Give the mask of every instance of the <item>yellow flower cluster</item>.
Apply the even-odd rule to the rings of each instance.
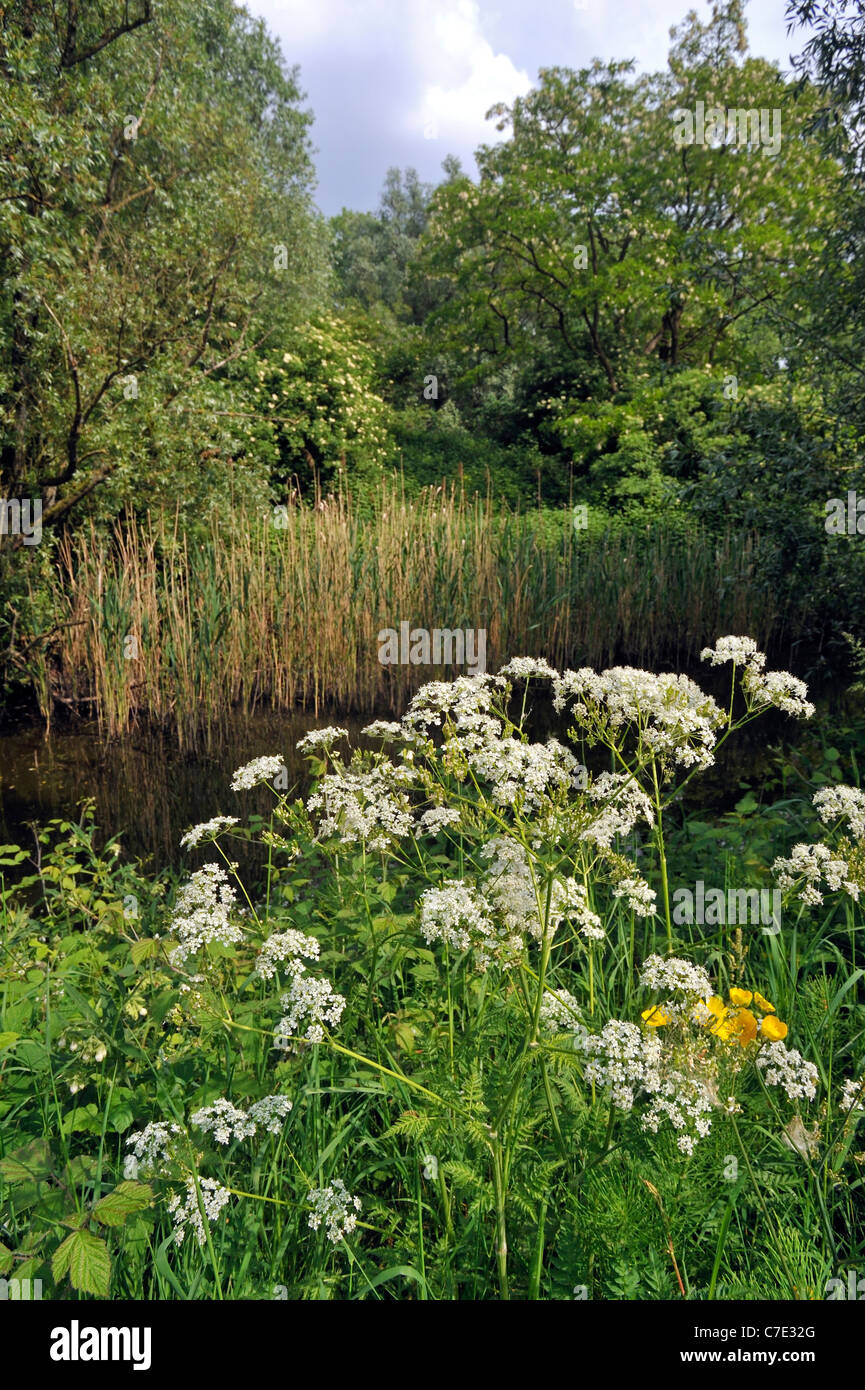
[[[726,1005],[720,995],[715,995],[697,1004],[691,1016],[693,1021],[724,1041],[744,1047],[757,1040],[780,1041],[787,1036],[788,1026],[776,1017],[774,1005],[756,991],[732,988]],[[643,1011],[642,1018],[651,1027],[665,1026],[674,1020],[659,1006],[653,1006]],[[752,1003],[759,1012],[759,1017],[751,1008]]]

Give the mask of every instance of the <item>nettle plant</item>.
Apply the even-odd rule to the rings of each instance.
[[[664,830],[665,811],[732,733],[773,706],[806,719],[814,712],[803,683],[785,672],[770,672],[751,638],[725,637],[701,655],[713,665],[732,664],[731,694],[723,707],[686,677],[625,668],[556,672],[544,660],[514,659],[497,673],[428,684],[415,695],[401,721],[373,723],[364,732],[372,747],[341,756],[344,729],[318,729],[301,740],[317,779],[305,805],[275,791],[274,823],[260,833],[270,857],[267,904],[253,904],[222,844],[239,830],[237,817],[218,816],[183,837],[189,848],[211,843],[224,860],[199,868],[177,898],[169,940],[153,944],[181,984],[172,1016],[178,1052],[228,1037],[244,1059],[232,1067],[237,1084],[254,1073],[259,1101],[245,1111],[223,1096],[171,1129],[158,1122],[130,1137],[126,1178],[163,1182],[180,1241],[189,1228],[208,1247],[213,1223],[230,1221],[234,1198],[303,1210],[306,1225],[326,1236],[374,1286],[358,1252],[418,1251],[405,1226],[416,1219],[431,1246],[458,1261],[494,1257],[500,1297],[509,1298],[517,1259],[521,1290],[537,1298],[544,1264],[549,1205],[572,1203],[589,1173],[614,1150],[657,1148],[659,1162],[685,1164],[716,1123],[729,1126],[751,1171],[742,1125],[770,1114],[779,1133],[817,1093],[818,1069],[787,1043],[788,1028],[755,979],[741,980],[722,998],[704,965],[675,954]],[[250,1193],[227,1163],[220,1179],[201,1174],[208,1161],[189,1136],[197,1126],[238,1165],[262,1120],[290,1159],[283,1186]],[[531,741],[529,704],[540,696],[567,722],[568,740]],[[259,758],[234,774],[235,792],[281,779],[281,757]],[[865,797],[820,793],[822,812],[859,816],[855,828],[865,832]],[[375,1094],[377,1107],[358,1125],[337,1097]],[[813,870],[798,846],[783,882],[794,892]],[[833,881],[858,896],[859,866],[832,860]],[[426,1287],[421,1239],[420,1267],[403,1263],[397,1271]],[[861,1083],[849,1080],[846,1109],[861,1104]],[[686,1290],[669,1242],[679,1292]],[[309,1149],[311,1105],[317,1151]],[[590,772],[583,758],[610,766]]]

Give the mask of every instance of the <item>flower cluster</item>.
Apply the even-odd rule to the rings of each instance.
[[[172,1194],[168,1202],[168,1210],[172,1214],[175,1226],[174,1239],[176,1244],[182,1244],[188,1228],[192,1229],[200,1246],[204,1246],[207,1237],[194,1180],[189,1179],[186,1186],[186,1198],[182,1204],[180,1194]],[[230,1199],[231,1192],[213,1179],[200,1178],[201,1200],[206,1218],[211,1224],[215,1223],[223,1209]]]
[[[289,992],[282,996],[280,1003],[285,1013],[274,1029],[274,1047],[284,1051],[293,1051],[293,1039],[299,1036],[309,1043],[317,1044],[323,1041],[325,1023],[334,1027],[339,1024],[346,1002],[344,997],[336,992],[330,982],[322,978],[316,979],[304,974],[297,974],[292,979]],[[306,1030],[301,1034],[300,1030],[305,1022]]]
[[[641,1117],[641,1128],[657,1133],[663,1120],[668,1120],[676,1134],[678,1149],[689,1156],[693,1154],[696,1140],[707,1136],[711,1128],[710,1113],[714,1105],[710,1092],[701,1079],[673,1069],[657,1078],[649,1104]]]
[[[618,880],[612,889],[613,897],[618,898],[624,898],[628,906],[637,916],[650,917],[654,915],[656,908],[656,894],[643,879],[633,876],[625,876]]]
[[[590,1059],[585,1067],[585,1079],[607,1090],[614,1105],[619,1109],[629,1112],[633,1107],[636,1095],[641,1089],[654,1090],[658,1082],[662,1051],[661,1043],[656,1035],[647,1033],[634,1023],[613,1019],[608,1022],[599,1034],[590,1034],[583,1026],[575,1029],[575,1047]]]
[[[207,822],[201,823],[193,827],[182,836],[180,843],[182,847],[193,848],[204,838],[211,839],[215,837],[219,831],[227,827],[238,823],[238,818],[229,816],[218,815]]]
[[[306,935],[295,929],[289,929],[283,932],[274,933],[266,939],[258,955],[252,974],[262,979],[272,979],[282,964],[287,973],[296,976],[305,973],[306,968],[301,957],[309,959],[318,959],[320,954],[320,943],[313,937]]]
[[[420,927],[422,935],[429,944],[439,940],[460,952],[475,949],[481,969],[487,965],[498,947],[508,947],[516,953],[522,944],[519,936],[507,937],[498,930],[492,920],[485,900],[476,888],[459,880],[446,880],[440,888],[429,888],[422,894],[420,902]]]
[[[191,876],[190,882],[182,887],[177,896],[171,928],[178,938],[178,945],[171,951],[170,958],[173,964],[179,964],[209,943],[234,944],[242,940],[242,931],[229,919],[236,906],[236,896],[228,880],[226,872],[220,865],[212,863],[205,865]]]
[[[149,1123],[144,1129],[129,1137],[126,1142],[132,1153],[125,1158],[124,1177],[128,1179],[136,1177],[139,1172],[143,1174],[159,1173],[162,1168],[173,1161],[176,1155],[177,1141],[174,1136],[182,1134],[180,1126],[175,1123],[156,1121]]]
[[[696,1001],[707,1001],[713,994],[713,988],[710,978],[704,969],[682,958],[672,957],[665,959],[656,954],[646,958],[639,978],[641,987],[663,993],[667,996],[661,1005],[654,1006],[644,1011],[642,1017],[651,1026],[659,1026],[672,1020],[692,1016]]]
[[[761,672],[746,666],[742,680],[742,687],[750,711],[770,706],[776,707],[792,716],[812,717],[816,707],[807,700],[807,687],[804,682],[786,672],[777,671]]]
[[[758,992],[731,987],[727,1006],[719,996],[715,995],[696,1006],[694,1017],[696,1022],[723,1041],[745,1048],[752,1042],[763,1041],[777,1042],[787,1036],[788,1026],[776,1017],[774,1006]],[[759,1011],[759,1016],[749,1007],[752,1003]]]
[[[590,801],[601,804],[601,811],[581,833],[580,838],[593,843],[600,848],[609,849],[615,837],[630,834],[639,819],[644,820],[650,827],[654,825],[654,814],[650,799],[630,774],[604,772],[594,779],[587,790]]]
[[[805,1060],[797,1050],[785,1048],[781,1041],[773,1041],[763,1048],[757,1058],[757,1065],[764,1073],[767,1084],[781,1086],[790,1099],[814,1099],[818,1080],[818,1073],[815,1066]]]
[[[237,791],[250,789],[262,783],[271,781],[281,774],[286,776],[286,770],[283,757],[279,755],[266,755],[253,760],[236,771],[233,776],[231,783],[231,789]]]
[[[269,1132],[278,1133],[284,1119],[292,1109],[292,1103],[286,1096],[272,1095],[254,1103],[247,1113],[225,1099],[218,1099],[212,1105],[200,1109],[190,1116],[190,1123],[205,1132],[211,1132],[216,1142],[225,1145],[233,1138],[239,1141],[256,1135],[258,1123]]]
[[[859,896],[859,886],[850,879],[850,870],[846,860],[833,855],[829,847],[821,843],[811,844],[800,843],[795,845],[789,858],[778,857],[773,863],[772,870],[780,887],[787,889],[804,880],[804,884],[799,888],[798,896],[803,903],[812,906],[822,904],[823,896],[819,886],[824,881],[829,890],[836,891],[842,888],[856,901]]]
[[[713,667],[730,661],[736,666],[747,667],[755,672],[765,668],[766,656],[757,649],[757,643],[750,637],[725,636],[718,639],[714,648],[706,647],[700,652],[700,659],[704,661],[708,660]]]
[[[392,838],[410,835],[414,828],[412,809],[406,794],[416,779],[410,768],[383,762],[367,771],[352,771],[343,769],[325,776],[314,793],[308,798],[307,808],[311,813],[320,812],[319,835],[324,840],[336,838],[342,843],[365,843],[371,850],[386,850]]]
[[[337,1178],[332,1180],[325,1188],[310,1190],[307,1199],[313,1209],[309,1216],[308,1225],[312,1230],[319,1230],[323,1222],[329,1240],[336,1245],[356,1228],[357,1216],[361,1209],[361,1200],[349,1193],[342,1179]]]
[[[726,717],[715,701],[684,675],[656,674],[632,667],[615,667],[599,674],[590,668],[566,672],[554,681],[554,707],[561,712],[569,703],[577,723],[595,733],[617,732],[633,725],[638,731],[642,744],[664,762],[669,761],[684,767],[709,767],[714,760],[715,731],[726,722]]]
[[[558,988],[554,992],[549,989],[545,990],[540,1006],[539,1021],[542,1032],[547,1035],[574,1031],[581,1018],[581,1012],[574,996],[566,989]]]
[[[839,784],[818,790],[812,799],[821,820],[826,824],[843,820],[848,822],[850,833],[857,842],[865,838],[865,794],[860,789]]]
[[[296,749],[311,752],[319,748],[328,749],[337,741],[342,738],[348,738],[348,731],[340,727],[329,726],[324,728],[310,731],[296,743]]]

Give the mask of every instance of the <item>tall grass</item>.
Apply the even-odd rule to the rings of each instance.
[[[108,736],[149,720],[189,743],[214,733],[230,711],[251,712],[264,705],[280,710],[395,711],[424,680],[454,677],[455,669],[379,664],[377,633],[406,621],[416,628],[486,629],[488,668],[516,654],[545,655],[556,667],[621,662],[660,667],[693,663],[701,647],[722,632],[751,632],[761,644],[777,647],[792,620],[775,593],[757,579],[764,540],[739,530],[715,539],[698,531],[672,532],[661,526],[589,535],[574,531],[569,513],[517,513],[487,500],[436,487],[409,501],[392,481],[363,510],[347,496],[290,509],[279,516],[237,513],[216,518],[193,535],[165,515],[120,519],[109,537],[93,528],[67,536],[58,547],[52,604],[59,628],[51,644],[39,644],[32,678],[48,720],[57,700],[93,713]]]

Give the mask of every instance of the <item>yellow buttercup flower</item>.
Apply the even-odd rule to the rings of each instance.
[[[749,1043],[756,1040],[757,1034],[757,1020],[755,1016],[750,1010],[743,1008],[737,1011],[733,1018],[734,1036],[739,1045],[743,1047]]]
[[[754,991],[753,998],[755,1004],[765,1013],[775,1013],[775,1006],[756,991]]]
[[[731,988],[729,994],[730,1002],[737,1006],[745,1006],[749,1005],[754,997],[752,991],[738,988]]]
[[[641,1017],[646,1021],[649,1026],[654,1027],[663,1026],[671,1022],[671,1017],[663,1011],[660,1006],[655,1005],[648,1008],[642,1012]]]
[[[776,1041],[784,1039],[788,1032],[788,1028],[786,1024],[781,1021],[776,1017],[764,1017],[761,1022],[761,1036],[772,1041]]]

